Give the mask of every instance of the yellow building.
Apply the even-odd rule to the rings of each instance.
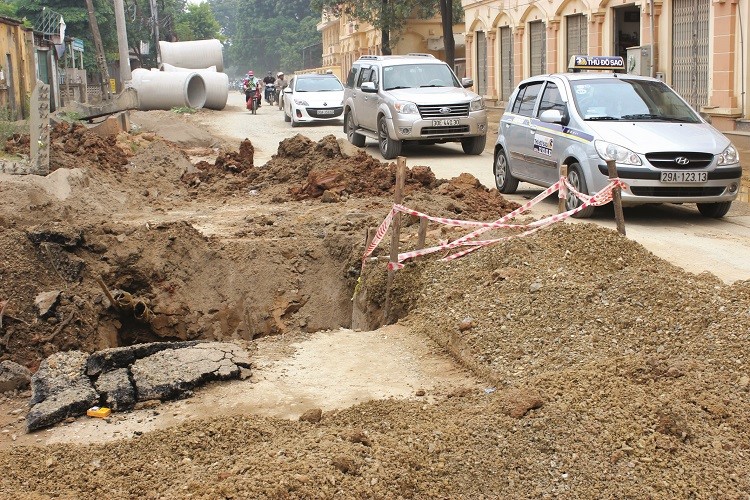
[[[619,55],[625,58],[628,72],[661,78],[687,100],[689,104],[709,118],[716,127],[725,132],[750,128],[746,90],[750,79],[750,63],[747,32],[750,19],[749,0],[632,0],[549,0],[544,2],[519,0],[462,0],[465,16],[467,75],[475,79],[475,91],[503,105],[518,82],[527,77],[539,74],[565,71],[572,54]]]
[[[321,22],[316,26],[322,37],[322,68],[317,68],[312,71],[322,72],[329,70],[341,78],[347,75],[354,61],[363,55],[381,54],[381,30],[343,15],[339,18],[324,11]],[[404,31],[396,40],[392,40],[392,54],[406,54],[412,52],[429,53],[441,59],[445,56],[440,16],[428,20],[414,19],[409,20]],[[456,69],[459,77],[463,77],[464,59],[463,25],[454,25]]]
[[[0,17],[0,107],[7,109],[9,117],[13,119],[19,119],[28,115],[27,104],[37,77],[37,55],[34,43],[34,34],[32,30],[23,26],[21,22],[10,18]]]

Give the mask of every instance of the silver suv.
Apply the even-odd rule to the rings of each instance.
[[[399,155],[404,141],[417,141],[422,144],[431,144],[449,142],[461,142],[464,152],[473,155],[481,154],[485,148],[487,129],[487,115],[482,97],[466,89],[473,86],[473,80],[466,78],[459,80],[448,65],[429,54],[410,54],[403,56],[363,56],[354,63],[346,81],[344,96],[344,129],[350,143],[362,148],[367,137],[377,140],[382,156],[386,159],[392,159]]]

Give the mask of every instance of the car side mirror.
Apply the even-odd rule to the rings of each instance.
[[[562,113],[558,110],[554,109],[550,109],[542,112],[539,118],[542,122],[551,123],[562,124],[564,118]]]
[[[373,82],[363,82],[360,88],[363,92],[368,93],[376,93],[378,89],[377,90],[377,85]]]
[[[288,87],[285,87],[283,91],[286,94],[290,94],[292,93],[292,89]]]
[[[461,81],[463,88],[468,88],[473,87],[473,83],[474,85],[473,79],[469,78],[462,78]]]

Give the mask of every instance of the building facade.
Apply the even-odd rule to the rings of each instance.
[[[370,25],[353,19],[345,15],[338,17],[324,12],[321,22],[316,26],[322,37],[323,66],[313,70],[321,72],[330,70],[341,78],[349,72],[353,63],[362,55],[381,55],[381,32]],[[392,40],[392,54],[429,53],[443,60],[445,55],[440,16],[429,19],[410,19],[407,23],[406,28],[396,40]],[[464,48],[463,25],[454,25],[456,69],[459,77],[463,76],[465,52]]]
[[[738,130],[750,116],[746,93],[750,68],[747,45],[748,9],[749,0],[666,0],[662,1],[594,0],[462,0],[465,13],[467,72],[476,82],[475,91],[502,106],[521,79],[540,74],[566,71],[570,56],[576,54],[601,55],[620,55],[625,59],[628,72],[661,78],[722,131]]]
[[[38,55],[35,48],[33,31],[23,26],[20,21],[8,18],[0,17],[0,106],[6,110],[9,119],[19,119],[28,116],[28,100],[36,80],[37,59]],[[45,63],[48,60],[41,55]]]

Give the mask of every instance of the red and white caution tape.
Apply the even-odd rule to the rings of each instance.
[[[524,237],[552,224],[566,219],[590,206],[600,206],[608,203],[612,200],[614,187],[627,187],[619,178],[611,179],[608,185],[597,193],[589,196],[579,192],[564,178],[562,178],[534,198],[515,210],[492,222],[467,221],[440,217],[434,217],[401,205],[394,205],[389,213],[379,227],[372,241],[365,251],[362,260],[363,264],[385,236],[394,216],[398,213],[403,213],[453,227],[476,227],[477,229],[451,242],[447,242],[431,247],[399,254],[396,262],[389,262],[387,270],[402,269],[403,261],[441,251],[451,250],[463,246],[470,247],[442,258],[442,262],[456,259],[483,247],[513,238]],[[530,208],[559,189],[561,198],[567,190],[584,202],[574,209],[526,224],[511,224],[507,222]],[[480,235],[492,229],[526,229],[520,233],[490,240],[475,240]]]

